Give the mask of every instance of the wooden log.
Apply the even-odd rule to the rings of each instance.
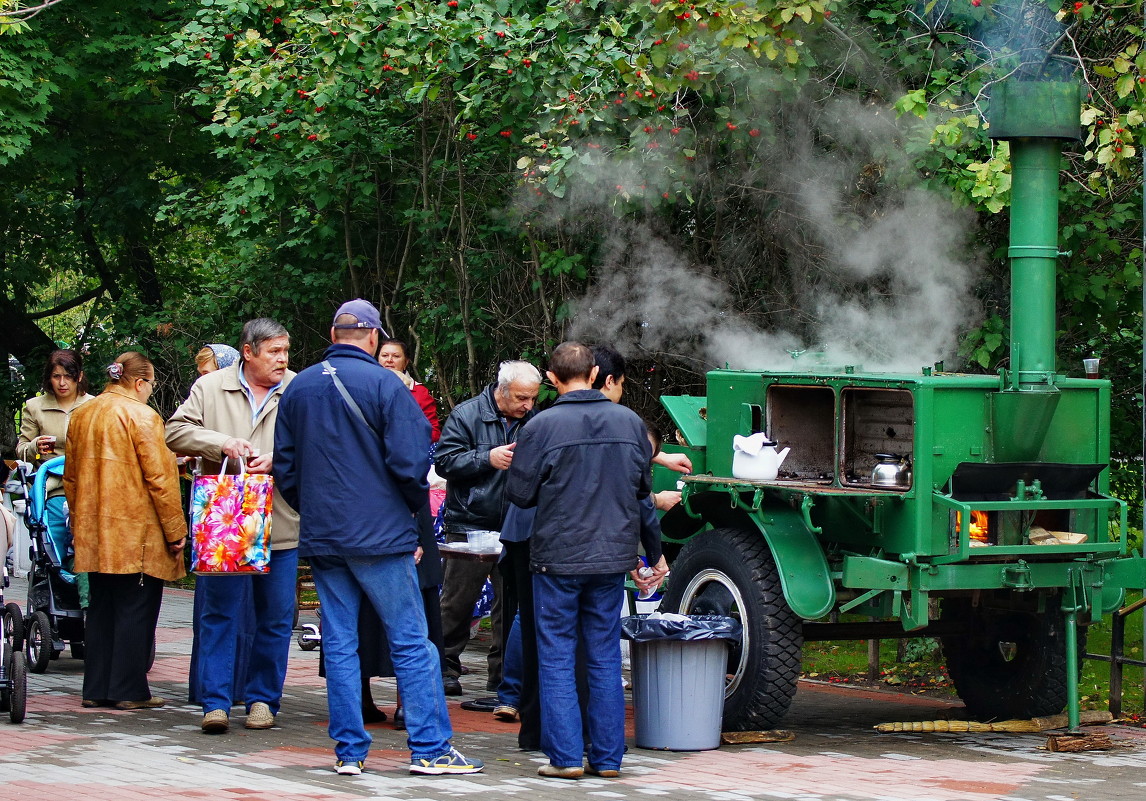
[[[1074,734],[1068,733],[1056,733],[1048,735],[1046,747],[1050,752],[1076,752],[1098,750],[1108,750],[1115,747],[1109,736],[1099,732]]]
[[[947,720],[885,723],[873,727],[878,731],[886,733],[905,732],[987,732],[1035,733],[1069,726],[1069,717],[1065,714],[1021,720],[1010,720],[987,723],[969,721]],[[1111,722],[1112,716],[1109,712],[1096,710],[1080,712],[1080,724],[1085,725],[1105,724]]]
[[[756,731],[734,732],[722,732],[721,739],[724,744],[788,742],[796,739],[794,732],[786,730],[760,730]]]

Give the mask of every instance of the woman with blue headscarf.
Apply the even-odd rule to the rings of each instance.
[[[238,351],[229,345],[221,344],[208,344],[197,353],[195,359],[199,376],[225,368],[238,361],[239,356]]]

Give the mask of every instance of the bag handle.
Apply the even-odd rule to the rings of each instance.
[[[241,455],[237,460],[239,464],[239,471],[238,475],[243,476],[247,473],[244,460]],[[229,456],[225,454],[220,468],[220,475],[225,475]]]
[[[330,375],[338,391],[346,404],[351,411],[371,432],[377,438],[378,434],[374,427],[367,421],[361,409],[336,374],[336,369],[326,359],[322,362],[324,374]]]

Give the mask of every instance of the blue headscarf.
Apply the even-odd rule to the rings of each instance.
[[[218,369],[221,370],[234,364],[239,358],[239,354],[237,350],[230,346],[225,344],[208,344],[207,347],[210,348],[214,355]]]

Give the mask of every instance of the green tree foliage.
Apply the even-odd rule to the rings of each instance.
[[[1137,147],[1146,82],[1134,6],[1010,0],[724,1],[474,0],[207,0],[178,5],[155,1],[55,6],[0,44],[0,148],[7,301],[30,313],[53,307],[42,295],[54,271],[72,270],[75,287],[106,290],[92,327],[116,344],[144,342],[187,371],[190,353],[205,339],[231,339],[242,319],[262,313],[282,318],[293,331],[298,362],[314,359],[337,301],[359,295],[380,302],[390,331],[412,341],[419,370],[447,408],[488,381],[499,358],[539,358],[568,332],[624,338],[643,380],[629,382],[632,403],[654,413],[658,392],[693,388],[717,358],[705,350],[711,331],[731,321],[811,347],[842,306],[859,298],[879,311],[884,300],[910,294],[888,271],[840,272],[865,232],[911,206],[919,186],[977,221],[968,234],[945,242],[946,256],[977,267],[979,280],[956,305],[979,313],[962,344],[966,363],[975,370],[1007,366],[1006,209],[1011,187],[1007,146],[989,140],[984,117],[993,85],[1006,76],[1081,78],[1087,86],[1083,141],[1065,155],[1063,171],[1060,348],[1064,370],[1076,373],[1080,356],[1100,352],[1117,383],[1116,449],[1136,453],[1140,201]],[[671,301],[635,311],[624,326],[593,327],[579,302],[624,273],[613,306],[667,293]],[[641,286],[641,268],[670,263],[682,278],[675,286]],[[711,300],[711,317],[688,318],[683,312],[699,296]],[[898,240],[930,234],[927,230],[885,239],[887,254],[909,249]],[[677,330],[654,339],[659,319]],[[153,267],[141,270],[138,245]]]

